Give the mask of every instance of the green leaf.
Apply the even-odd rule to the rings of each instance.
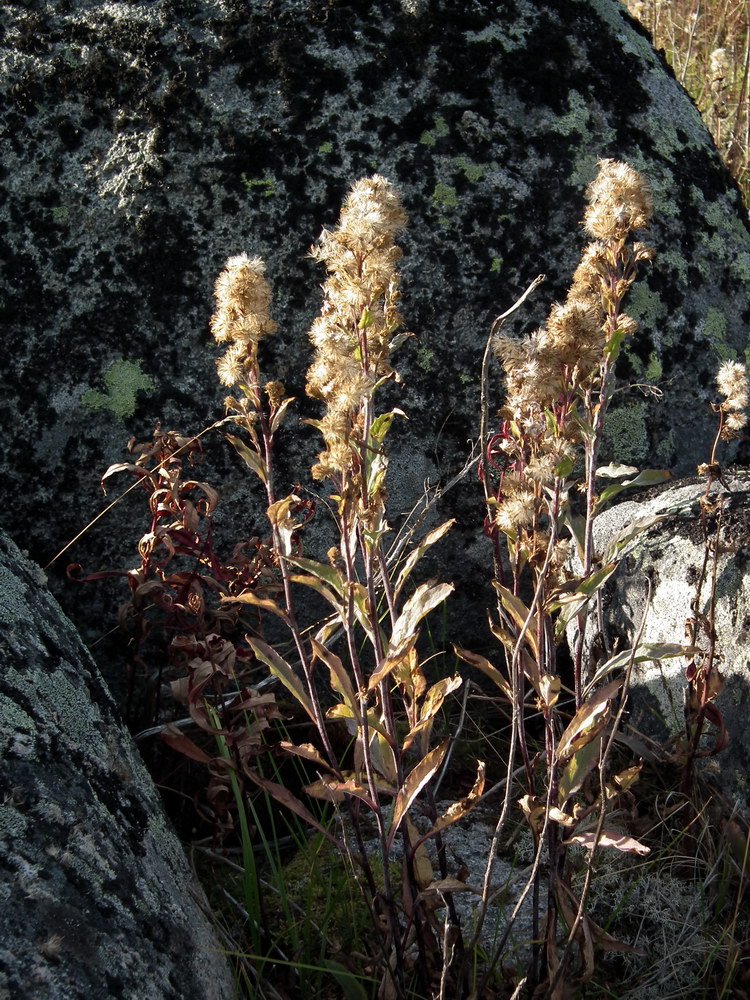
[[[327,958],[320,959],[322,966],[336,981],[340,989],[343,1000],[368,1000],[368,993],[360,982],[355,977],[353,973],[337,962]]]
[[[430,581],[419,585],[412,596],[407,600],[401,612],[393,626],[388,653],[389,658],[395,656],[399,647],[413,643],[413,638],[416,634],[417,626],[423,617],[436,607],[445,601],[454,589],[453,584]]]
[[[293,668],[270,646],[262,640],[248,636],[246,636],[246,640],[258,659],[265,663],[271,671],[304,708],[313,722],[316,723],[316,718],[311,699],[304,689],[301,681],[294,672]]]
[[[596,477],[619,478],[628,475],[638,474],[639,471],[637,467],[614,463],[610,463],[609,465],[598,468],[595,473]]]
[[[643,470],[636,478],[617,484],[606,487],[599,495],[597,501],[597,508],[601,505],[624,490],[633,487],[640,487],[663,482],[672,477],[668,470]],[[601,474],[602,470],[597,470],[597,475]]]
[[[255,472],[264,484],[267,484],[268,473],[266,464],[257,452],[251,448],[240,438],[234,435],[228,433],[224,436],[233,446],[240,457],[251,470]]]
[[[303,585],[308,586],[315,590],[335,609],[338,620],[343,621],[344,615],[344,608],[342,603],[337,596],[316,577],[296,574],[290,574],[289,578],[291,582]]]
[[[596,593],[610,578],[615,572],[619,565],[619,560],[608,564],[592,573],[586,578],[570,581],[560,587],[552,593],[548,607],[551,611],[560,608],[564,609],[560,617],[563,625],[573,619]]]
[[[561,480],[565,480],[572,473],[574,466],[574,459],[569,456],[564,456],[554,469],[554,476]]]
[[[288,406],[295,400],[295,396],[290,398],[284,399],[275,412],[272,419],[271,426],[271,434],[275,433],[285,417]]]
[[[643,643],[634,649],[632,648],[620,651],[598,668],[595,674],[584,690],[584,697],[602,680],[609,674],[616,670],[625,669],[631,661],[635,663],[672,658],[680,656],[689,657],[699,651],[697,647],[673,643]]]
[[[667,514],[658,514],[637,519],[629,523],[609,542],[604,557],[605,562],[613,561],[619,556],[626,545],[640,534],[667,517]]]
[[[613,363],[618,358],[622,342],[625,336],[625,329],[617,328],[611,337],[604,346],[604,353]]]
[[[339,571],[332,566],[315,561],[311,559],[300,557],[287,558],[288,563],[308,573],[327,584],[342,598],[346,592],[346,586],[343,578]]]
[[[580,749],[571,757],[560,776],[558,790],[558,805],[562,810],[570,798],[580,790],[586,778],[596,766],[598,762],[601,743],[601,736],[589,742]]]
[[[395,407],[392,411],[378,415],[373,421],[370,430],[370,441],[371,445],[377,444],[378,446],[382,445],[383,441],[389,430],[394,417],[399,416],[408,419],[405,412]]]
[[[343,698],[345,703],[358,718],[359,707],[352,683],[346,670],[340,658],[330,651],[323,645],[312,638],[311,643],[315,656],[324,662],[329,669],[331,680],[331,688]]]

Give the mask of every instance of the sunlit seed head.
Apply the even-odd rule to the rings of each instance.
[[[245,254],[230,257],[215,282],[214,295],[217,311],[211,319],[210,326],[212,334],[218,342],[240,341],[257,343],[261,336],[274,333],[277,325],[270,317],[271,290],[265,278],[265,266],[261,258],[250,258]]]
[[[631,230],[646,227],[653,213],[653,201],[649,188],[641,175],[627,164],[609,159],[599,160],[599,173],[587,190],[586,195],[589,203],[584,214],[584,226],[590,235],[602,240],[623,239]]]
[[[227,386],[233,386],[240,382],[244,375],[244,362],[247,358],[245,343],[232,343],[223,356],[216,361],[218,377],[221,384]]]
[[[720,393],[728,399],[743,396],[747,399],[748,389],[748,379],[745,365],[734,361],[726,361],[721,364],[716,376],[716,384]]]

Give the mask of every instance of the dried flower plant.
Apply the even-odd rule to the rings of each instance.
[[[253,955],[278,954],[262,934],[263,891],[250,842],[255,793],[275,800],[334,845],[359,871],[374,933],[361,959],[379,982],[378,998],[488,996],[514,922],[528,894],[534,899],[535,924],[529,966],[514,987],[557,1000],[593,976],[596,949],[629,950],[595,923],[585,908],[598,848],[645,854],[648,850],[615,815],[639,777],[640,765],[611,769],[610,758],[635,662],[691,655],[685,760],[694,761],[705,721],[717,723],[718,658],[698,648],[698,615],[686,646],[674,643],[611,651],[591,610],[616,566],[627,532],[604,553],[594,547],[593,520],[607,501],[627,487],[662,481],[667,473],[597,465],[605,415],[614,390],[614,369],[623,341],[637,332],[623,302],[650,250],[632,237],[652,217],[652,199],[641,175],[624,163],[603,159],[588,192],[583,226],[590,238],[565,301],[552,306],[543,327],[521,340],[502,334],[503,323],[536,288],[539,278],[493,326],[484,360],[481,470],[486,502],[486,531],[493,540],[497,614],[491,628],[506,653],[504,671],[473,651],[455,652],[494,683],[512,711],[504,796],[488,855],[473,934],[462,928],[452,897],[471,888],[465,872],[449,863],[442,833],[469,813],[484,795],[484,764],[465,796],[438,811],[434,793],[450,755],[451,738],[436,739],[438,716],[463,681],[459,674],[431,680],[420,641],[422,622],[452,593],[451,583],[411,581],[421,556],[448,533],[452,522],[441,524],[392,561],[386,556],[386,437],[400,410],[377,412],[377,391],[385,381],[400,381],[391,364],[393,352],[409,335],[400,331],[397,234],[407,222],[398,194],[380,175],[357,181],[344,203],[336,229],[324,231],[310,254],[327,268],[322,310],[309,332],[315,355],[307,374],[307,393],[325,406],[321,419],[309,421],[324,437],[311,477],[330,488],[338,539],[323,562],[307,556],[301,543],[315,504],[295,494],[277,495],[273,455],[276,434],[291,403],[281,383],[263,378],[258,346],[276,330],[263,260],[242,255],[230,258],[216,283],[211,333],[226,350],[217,367],[233,432],[224,435],[265,489],[269,536],[240,544],[226,564],[214,552],[210,522],[218,495],[206,483],[182,479],[180,455],[193,452],[193,440],[157,431],[153,445],[131,446],[138,459],[107,471],[129,470],[148,491],[153,523],[139,546],[141,566],[128,574],[136,620],[143,621],[147,602],[169,610],[170,658],[184,673],[171,687],[195,727],[216,742],[217,754],[175,725],[162,732],[173,748],[211,769],[208,797],[221,832],[238,829],[243,853],[245,896]],[[536,849],[528,880],[489,960],[475,964],[492,894],[492,865],[516,799]],[[720,479],[715,447],[743,430],[748,394],[744,367],[728,361],[719,372],[719,429],[706,475]],[[278,681],[309,723],[309,743],[277,735],[281,712],[273,695],[250,683],[250,667]],[[494,433],[487,433],[487,372],[492,351],[502,367],[507,395]],[[309,768],[303,796],[277,781],[275,763],[282,755]],[[563,630],[573,622],[578,633],[573,649],[573,691],[567,690],[556,659]],[[328,619],[308,627],[300,613],[299,588],[315,591],[329,606]],[[267,643],[261,623],[269,616],[288,630],[292,644]],[[581,846],[588,857],[582,888],[575,890],[570,849]],[[339,831],[322,820],[315,799],[342,809]],[[543,744],[534,751],[532,715],[542,720]],[[592,625],[603,653],[590,659]],[[194,561],[188,572],[172,564],[179,555]],[[346,732],[346,748],[333,736],[337,726]],[[365,849],[374,827],[377,853]]]
[[[505,800],[497,825],[493,851],[510,812],[516,754],[520,752],[526,788],[518,803],[531,830],[537,851],[531,877],[514,910],[514,918],[529,891],[537,902],[536,948],[524,982],[553,998],[594,973],[594,947],[626,949],[596,925],[584,910],[589,880],[579,898],[572,890],[567,847],[577,843],[590,852],[589,873],[597,847],[647,854],[648,848],[605,819],[638,776],[638,766],[609,775],[608,762],[615,732],[622,715],[633,662],[682,654],[686,647],[676,644],[622,651],[597,663],[584,663],[590,604],[617,566],[617,552],[599,553],[594,548],[593,520],[604,503],[625,487],[663,480],[667,473],[597,465],[605,414],[613,392],[615,364],[624,339],[634,334],[637,325],[623,310],[623,302],[641,264],[651,259],[651,251],[631,235],[648,224],[654,207],[644,179],[627,164],[602,159],[596,179],[589,185],[583,225],[593,241],[585,248],[565,303],[553,306],[543,327],[523,341],[499,333],[490,337],[504,374],[507,393],[499,430],[487,440],[482,472],[488,508],[489,531],[495,542],[498,619],[491,628],[506,651],[506,672],[461,649],[458,654],[491,677],[511,704],[512,730]],[[573,718],[566,716],[566,696],[557,664],[557,647],[563,627],[575,620],[578,635],[573,651]],[[529,745],[529,688],[544,725],[544,748],[536,759]],[[548,861],[546,914],[539,913],[541,860],[543,850]],[[584,518],[579,520],[569,500],[574,485],[585,494]],[[492,856],[487,867],[478,923],[484,921]],[[597,479],[632,477],[597,491]],[[571,575],[570,543],[577,550],[579,573]],[[574,978],[569,963],[574,942],[580,957]],[[560,951],[558,921],[566,927],[567,945]],[[577,485],[573,472],[582,457],[583,481]],[[510,928],[503,934],[495,960],[499,958]],[[507,558],[499,551],[502,538]],[[530,604],[521,595],[531,593]]]

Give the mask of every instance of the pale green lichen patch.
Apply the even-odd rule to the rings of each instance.
[[[416,355],[417,365],[425,372],[429,372],[433,369],[435,361],[435,356],[434,351],[427,347],[423,346],[418,349]]]
[[[322,154],[330,154],[333,150],[333,144],[330,140],[322,143],[318,147],[318,152]]]
[[[503,261],[503,257],[493,257],[490,268],[490,273],[500,273],[502,267]]]
[[[442,183],[437,183],[434,189],[432,199],[434,204],[446,208],[455,208],[458,203],[456,188]]]
[[[652,329],[656,326],[658,321],[666,316],[666,308],[660,296],[656,293],[650,290],[641,282],[636,284],[631,290],[627,299],[626,310],[631,316]]]
[[[438,116],[433,119],[434,127],[430,130],[423,131],[419,140],[420,143],[429,147],[433,147],[436,145],[438,138],[449,135],[449,128],[443,117]]]
[[[81,403],[88,408],[95,410],[108,409],[116,416],[122,419],[131,417],[135,413],[137,393],[141,391],[149,392],[154,389],[154,383],[150,376],[143,372],[140,361],[133,362],[121,359],[114,362],[104,374],[103,380],[108,392],[102,393],[93,389],[86,390],[81,397]]]
[[[649,408],[645,402],[637,401],[608,412],[605,418],[603,434],[607,454],[616,455],[619,461],[636,465],[643,462],[650,453],[650,445],[646,422]]]
[[[655,352],[652,352],[646,365],[644,372],[645,377],[650,381],[657,381],[663,376],[663,367],[661,361]]]
[[[269,177],[250,177],[244,172],[240,175],[240,179],[246,191],[251,192],[256,190],[264,197],[269,198],[276,194],[276,184],[273,178]]]
[[[710,343],[720,360],[730,360],[735,357],[735,353],[726,341],[727,329],[727,321],[724,313],[713,307],[709,307],[702,328],[702,334]]]
[[[482,177],[485,171],[485,166],[473,163],[466,157],[462,156],[456,158],[454,162],[458,168],[462,170],[466,178],[471,182],[479,181]]]

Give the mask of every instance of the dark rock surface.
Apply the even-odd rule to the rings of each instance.
[[[161,801],[128,734],[116,717],[114,703],[78,634],[45,586],[43,574],[0,532],[0,935],[0,997],[14,1000],[231,1000],[232,978],[206,914],[207,904],[178,841],[166,822]]]
[[[642,643],[687,643],[685,624],[689,617],[705,555],[698,501],[705,493],[706,479],[691,478],[668,483],[615,505],[597,518],[594,529],[597,551],[601,553],[629,524],[656,517],[661,519],[637,536],[623,548],[621,566],[602,591],[604,623],[609,640],[623,650],[633,645],[645,615]],[[704,759],[701,766],[706,774],[721,775],[721,788],[726,797],[750,809],[750,731],[746,725],[750,708],[750,526],[750,471],[733,469],[724,476],[731,493],[715,484],[711,496],[725,493],[716,581],[715,625],[718,651],[723,659],[716,662],[727,684],[716,700],[729,735],[729,747],[716,756]],[[676,658],[634,665],[629,721],[646,734],[665,745],[670,737],[684,731],[685,659]],[[708,615],[711,565],[709,558],[707,578],[697,610]],[[707,724],[703,749],[713,746],[716,729]],[[649,602],[648,580],[652,589]],[[705,639],[698,644],[706,649]]]
[[[744,357],[749,319],[750,238],[737,195],[691,102],[617,0],[513,0],[455,3],[444,0],[207,0],[112,3],[6,2],[0,10],[0,102],[4,140],[0,182],[0,312],[4,341],[0,498],[2,522],[43,565],[102,506],[97,481],[131,434],[146,440],[156,421],[193,433],[223,414],[208,328],[212,283],[226,256],[244,251],[266,257],[280,330],[267,354],[266,369],[300,399],[298,414],[317,415],[302,388],[311,353],[305,334],[319,306],[320,269],[304,255],[323,225],[334,225],[342,198],[354,179],[377,170],[400,187],[411,222],[403,239],[403,313],[416,335],[395,358],[406,388],[393,398],[411,417],[393,432],[392,521],[411,506],[425,479],[447,479],[460,468],[478,429],[478,370],[489,323],[542,271],[549,280],[512,322],[516,332],[532,329],[566,288],[580,252],[583,191],[602,155],[625,159],[646,174],[655,193],[654,263],[631,296],[630,306],[644,326],[623,360],[623,378],[664,381],[661,405],[633,390],[619,395],[607,437],[621,461],[689,469],[707,452],[711,436],[710,385],[718,357]],[[486,635],[488,553],[481,537],[481,494],[471,478],[447,497],[437,515],[459,517],[439,572],[459,583],[455,638],[470,646]],[[107,629],[102,597],[71,590],[61,576],[68,558],[91,570],[122,565],[146,523],[142,511],[123,504],[50,571],[51,583],[88,641]],[[227,535],[257,533],[259,504],[243,470],[222,454],[201,476],[223,487]],[[294,417],[282,443],[283,472],[289,483],[306,483],[316,435],[300,446]]]

